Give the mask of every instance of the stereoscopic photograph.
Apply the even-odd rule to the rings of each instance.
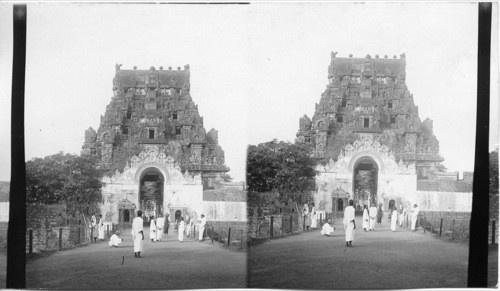
[[[471,235],[476,152],[478,88],[479,3],[442,2],[321,2],[177,3],[32,2],[0,4],[0,257],[0,288],[11,287],[8,238],[13,235],[13,193],[25,194],[25,289],[265,289],[375,289],[468,288]],[[489,170],[488,205],[480,209],[488,216],[488,287],[498,286],[498,64],[498,4],[493,2],[491,23]],[[14,130],[16,95],[24,99],[24,174],[21,192],[13,188],[14,140],[19,133]],[[19,35],[19,19],[25,19],[26,52],[22,96],[16,90],[16,39]]]

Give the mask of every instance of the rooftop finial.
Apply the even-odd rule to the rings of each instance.
[[[172,67],[170,66],[169,65],[168,70],[172,70]]]
[[[353,56],[353,54],[349,54],[349,58],[352,58]]]
[[[384,55],[384,58],[387,59],[388,57],[388,55]]]
[[[367,54],[366,57],[367,59],[371,59],[371,58],[370,54]]]
[[[336,55],[339,53],[337,52],[333,52],[332,50],[331,54],[331,58],[336,58]]]
[[[160,66],[159,69],[162,70],[163,70],[163,66]]]
[[[150,69],[151,71],[155,71],[155,67],[153,66],[151,66]]]
[[[400,54],[400,58],[402,59],[405,59],[405,53],[401,53],[403,54]]]
[[[379,59],[379,55],[377,53],[375,56],[376,59]]]
[[[137,66],[134,66],[133,69],[136,70],[137,68]]]
[[[395,55],[393,55],[393,59],[396,59],[398,57]]]
[[[180,71],[181,69],[180,65],[179,67],[178,65],[177,70]]]

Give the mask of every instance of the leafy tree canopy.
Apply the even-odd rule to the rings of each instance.
[[[489,153],[489,189],[490,194],[498,194],[499,192],[499,175],[498,170],[499,172],[498,148],[494,151]]]
[[[65,204],[68,212],[73,213],[79,212],[85,214],[89,214],[96,209],[98,203],[102,201],[101,188],[102,184],[100,180],[102,173],[96,169],[96,158],[88,156],[80,156],[60,153],[42,158],[34,158],[26,163],[26,175],[27,203],[44,204],[54,204],[58,203]]]
[[[287,201],[300,202],[300,197],[315,189],[315,177],[316,173],[314,169],[316,162],[310,155],[310,149],[308,145],[298,144],[292,144],[288,142],[273,140],[273,141],[256,145],[252,145],[248,146],[247,155],[247,182],[249,193],[254,192],[270,192],[274,191],[279,193],[279,201]]]

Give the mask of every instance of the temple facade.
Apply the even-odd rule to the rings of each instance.
[[[314,196],[315,203],[324,211],[342,211],[347,205],[347,199],[353,199],[358,210],[364,205],[381,204],[386,208],[419,202],[417,181],[431,179],[444,169],[441,164],[444,160],[439,153],[439,142],[433,132],[433,121],[429,119],[421,120],[412,95],[406,85],[406,60],[404,54],[392,58],[375,56],[338,58],[336,52],[332,52],[330,64],[328,68],[328,84],[315,108],[314,115],[310,119],[306,114],[300,119],[296,142],[309,144],[312,148],[312,154],[318,161],[316,182],[317,190]]]
[[[240,196],[244,195],[243,186],[236,190],[238,199],[227,199],[225,204],[204,200],[204,191],[213,190],[222,185],[229,169],[225,164],[224,152],[218,142],[218,132],[214,129],[206,132],[197,106],[193,101],[190,94],[190,69],[188,65],[176,70],[151,67],[149,70],[122,70],[120,65],[115,66],[116,73],[113,82],[113,96],[104,114],[100,119],[100,124],[97,130],[90,128],[85,131],[85,141],[82,147],[82,154],[96,156],[99,161],[99,167],[106,172],[103,178],[103,201],[101,211],[106,220],[115,223],[130,223],[137,210],[141,209],[146,215],[169,214],[171,219],[188,215],[197,216],[204,213],[211,220],[245,220],[245,205]]]

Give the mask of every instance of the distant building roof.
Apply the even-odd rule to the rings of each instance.
[[[0,181],[0,202],[9,202],[10,182],[4,181]]]

